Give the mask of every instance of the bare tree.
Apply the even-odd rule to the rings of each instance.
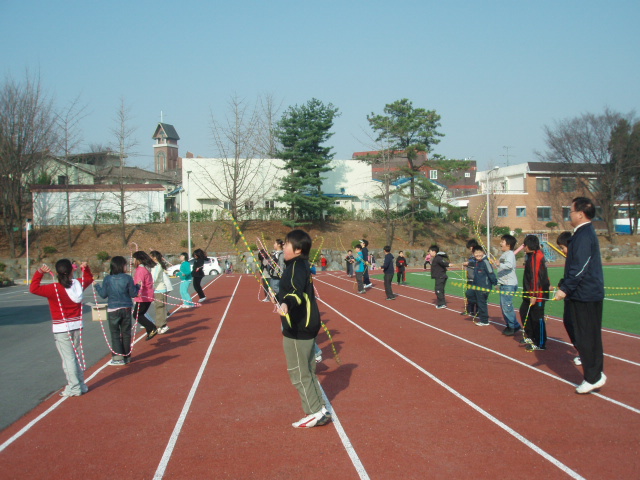
[[[59,133],[59,144],[58,149],[65,161],[61,166],[66,182],[67,236],[67,242],[69,247],[73,246],[71,227],[71,204],[69,188],[71,181],[71,166],[69,163],[69,157],[77,148],[81,141],[81,133],[79,125],[82,119],[86,117],[86,104],[81,104],[79,95],[67,104],[63,110],[56,117],[56,122]]]
[[[279,147],[275,134],[275,130],[280,110],[282,106],[282,101],[277,106],[275,98],[272,94],[263,94],[258,100],[260,110],[258,119],[260,124],[259,148],[263,155],[274,159]]]
[[[574,171],[578,176],[585,165],[591,166],[598,174],[598,182],[589,182],[583,179],[583,185],[590,195],[601,208],[602,218],[606,224],[609,240],[614,241],[614,221],[616,213],[616,202],[620,194],[624,173],[623,163],[611,162],[611,155],[609,149],[609,144],[613,130],[621,119],[626,119],[630,124],[634,113],[624,115],[606,108],[604,112],[598,115],[589,113],[573,118],[557,122],[554,127],[544,126],[544,132],[546,137],[547,151],[543,153],[537,152],[538,157],[545,161],[564,163],[569,171]]]
[[[115,119],[115,125],[112,131],[115,141],[114,150],[118,151],[119,161],[119,186],[118,199],[120,210],[120,220],[122,244],[126,246],[128,242],[128,237],[126,231],[126,215],[131,208],[136,208],[128,204],[125,186],[124,171],[126,158],[131,154],[131,149],[138,145],[134,137],[135,129],[129,126],[130,120],[130,109],[126,106],[124,98],[121,98],[120,106],[117,111]]]
[[[31,202],[28,192],[28,181],[47,155],[56,146],[55,125],[52,99],[43,92],[39,77],[31,77],[27,71],[23,82],[17,82],[10,78],[6,79],[0,90],[0,213],[2,217],[2,227],[5,235],[8,239],[12,258],[16,256],[16,244],[22,237],[22,224]],[[13,229],[17,227],[17,234]]]
[[[211,130],[217,159],[215,159],[211,169],[203,168],[196,178],[201,188],[209,193],[212,197],[223,200],[234,218],[242,218],[243,212],[241,202],[244,202],[245,211],[251,210],[253,205],[265,200],[272,191],[275,180],[275,172],[271,164],[264,161],[271,146],[270,134],[266,131],[273,119],[261,116],[257,108],[248,104],[245,100],[235,95],[228,100],[228,109],[224,119],[220,120],[211,113]],[[268,115],[274,115],[273,104],[269,98],[263,105]]]

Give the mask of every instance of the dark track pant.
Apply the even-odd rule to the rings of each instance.
[[[206,295],[205,295],[201,286],[201,284],[203,277],[197,277],[193,276],[193,282],[192,282],[194,290],[195,290],[199,297],[199,299],[205,298]]]
[[[156,327],[153,322],[152,322],[145,317],[145,314],[148,310],[150,306],[151,302],[135,302],[134,310],[132,314],[133,322],[138,321],[145,329],[148,334],[157,328]]]
[[[392,290],[393,274],[394,273],[385,273],[384,276],[384,282],[386,297],[389,298],[394,298],[394,294]]]
[[[446,305],[445,292],[445,286],[447,281],[447,277],[442,278],[435,278],[435,291],[437,298],[437,305]]]
[[[584,380],[592,384],[600,380],[603,369],[603,350],[601,330],[602,326],[602,320],[603,302],[583,302],[572,300],[567,300],[569,313],[571,318],[575,336],[575,345],[580,355],[582,363],[584,375]]]
[[[544,318],[544,302],[537,302],[530,306],[530,302],[529,298],[525,298],[520,308],[521,321],[523,325],[525,335],[532,340],[535,345],[541,347],[545,347],[547,338],[546,329],[546,324]]]

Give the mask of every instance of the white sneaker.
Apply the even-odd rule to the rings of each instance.
[[[158,334],[163,334],[169,331],[169,326],[165,324],[165,325],[159,328],[158,329]]]
[[[320,411],[310,415],[306,416],[297,422],[292,423],[293,428],[309,428],[313,427],[317,425],[323,425],[327,423],[331,419],[331,415],[328,410],[324,406]]]
[[[594,390],[598,389],[605,385],[606,381],[606,377],[604,373],[601,373],[601,379],[595,383],[591,384],[585,381],[583,381],[581,385],[576,388],[576,393],[581,394],[585,394],[589,393]]]
[[[371,288],[373,286],[370,282],[369,284],[364,285],[365,289],[367,288]]]
[[[315,362],[318,363],[322,362],[322,354],[317,354],[315,358]]]
[[[582,364],[581,360],[579,356],[575,356],[573,360],[574,365],[579,366],[583,365]]]

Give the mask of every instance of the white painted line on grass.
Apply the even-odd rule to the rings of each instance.
[[[158,479],[162,479],[176,444],[185,420],[202,377],[210,356],[226,317],[242,278],[240,276],[232,294],[214,335],[211,341],[189,393],[164,452],[154,476],[154,480]]]

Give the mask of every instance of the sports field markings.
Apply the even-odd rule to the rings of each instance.
[[[177,421],[153,478],[156,479],[162,479],[176,444],[185,420],[188,414],[194,397],[214,346],[217,340],[220,331],[226,318],[230,307],[240,284],[242,277],[239,277],[236,285],[212,339],[204,357],[199,370],[195,378],[182,410]]]
[[[377,302],[353,293],[342,288],[322,280],[317,280],[322,283],[367,302],[371,303],[381,308],[420,324],[455,338],[471,345],[487,351],[501,357],[566,384],[577,387],[578,385],[553,374],[537,368],[507,355],[480,344],[474,342],[468,339],[447,331],[435,326],[422,321]],[[640,415],[640,409],[636,408],[614,399],[603,395],[599,393],[591,393],[590,395],[599,397],[609,402],[631,411]],[[403,297],[415,300],[411,297]],[[323,303],[327,303],[319,299]]]
[[[322,394],[323,398],[328,406],[332,416],[332,423],[335,427],[341,441],[361,480],[367,480],[370,478],[364,467],[343,427],[324,390],[318,381]]]
[[[353,321],[337,310],[326,302],[321,300],[322,303],[332,310],[338,315],[370,337],[374,340],[425,375],[500,428],[502,429],[565,473],[575,479],[584,479],[579,474],[510,427],[495,417],[475,403],[422,367]]]
[[[604,332],[637,340],[640,340],[640,335],[606,328],[602,328],[602,332]],[[420,292],[428,292],[432,293],[434,291],[418,287],[411,285],[404,285],[402,287]],[[640,364],[605,353],[606,356],[636,365],[640,365]],[[428,305],[434,305],[430,302],[400,294],[403,297],[427,304]],[[549,336],[549,340],[567,345],[571,345],[569,343]],[[457,299],[464,301],[464,298],[460,296],[452,294],[446,294],[446,297]],[[551,315],[546,315],[547,318],[558,322],[562,322],[562,319]],[[499,304],[488,302],[488,306],[497,308],[501,308]],[[330,275],[334,278],[341,280],[346,280],[345,278],[335,275]],[[446,309],[454,312],[458,312],[458,310],[448,307]],[[490,322],[493,323],[502,325],[502,323],[494,322]]]
[[[64,402],[71,397],[62,397],[44,412],[26,425],[15,434],[4,442],[0,447],[0,452],[1,452],[26,433],[40,421],[54,411]],[[99,367],[89,377],[85,379],[85,383],[89,382],[94,378],[108,366],[109,366],[109,361]],[[208,283],[203,289],[205,289],[222,276],[218,275],[215,279]],[[167,315],[168,318],[179,310],[179,306]],[[146,337],[142,335],[132,344],[134,345]],[[195,294],[190,297],[192,298],[197,294]]]

